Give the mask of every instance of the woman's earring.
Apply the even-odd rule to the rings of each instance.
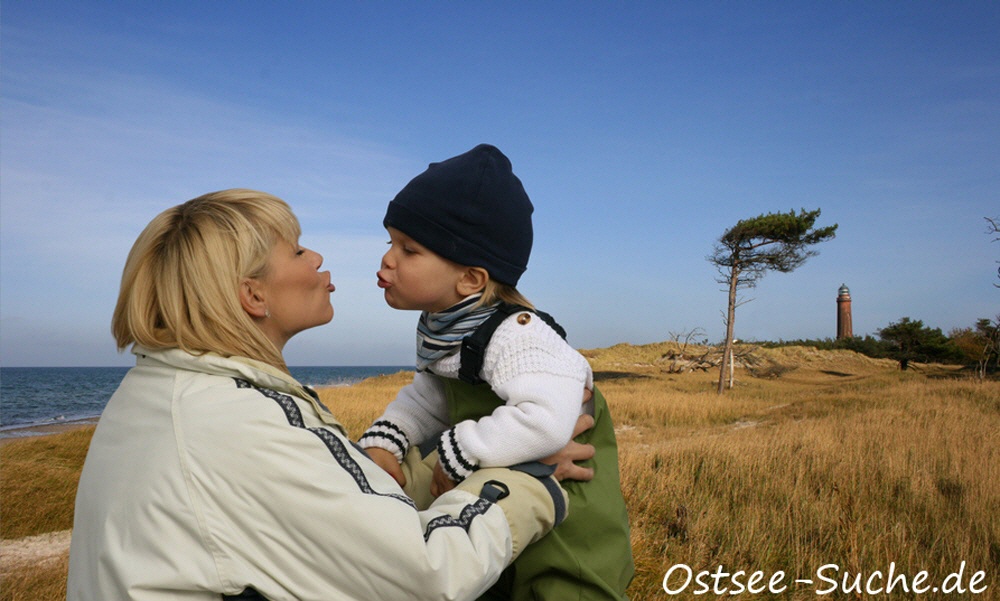
[[[271,314],[270,313],[269,309],[265,308],[265,318],[269,318]]]

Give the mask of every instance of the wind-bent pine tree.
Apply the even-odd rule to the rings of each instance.
[[[820,208],[810,212],[803,209],[798,214],[794,209],[786,213],[771,213],[740,221],[721,236],[708,259],[719,271],[718,283],[728,285],[728,307],[726,321],[726,334],[718,387],[718,394],[724,393],[726,375],[731,360],[737,292],[738,288],[753,288],[761,277],[768,271],[790,272],[800,266],[810,257],[819,253],[809,247],[822,242],[834,238],[837,224],[814,230],[814,224],[820,213]]]

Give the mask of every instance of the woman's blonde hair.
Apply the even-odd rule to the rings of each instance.
[[[120,351],[135,343],[151,349],[178,348],[194,354],[214,352],[224,356],[241,356],[261,361],[287,371],[281,352],[254,323],[240,302],[239,288],[244,278],[260,278],[266,275],[268,258],[274,246],[281,241],[296,245],[300,234],[300,225],[289,207],[283,200],[266,193],[244,189],[232,189],[206,194],[165,211],[152,220],[138,237],[127,258],[112,322],[112,331]]]
[[[500,283],[492,279],[488,279],[483,290],[482,296],[476,304],[478,306],[487,306],[499,302],[506,302],[511,304],[523,306],[534,311],[535,306],[513,286]]]

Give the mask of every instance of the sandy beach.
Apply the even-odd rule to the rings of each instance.
[[[27,565],[39,566],[56,560],[68,552],[71,539],[71,529],[15,539],[3,539],[0,543],[0,574],[6,576],[14,570]]]
[[[63,421],[20,427],[14,427],[0,432],[0,445],[6,444],[12,441],[33,437],[43,436],[65,432],[83,427],[95,425],[98,421],[98,417],[94,417],[77,420],[67,421]]]

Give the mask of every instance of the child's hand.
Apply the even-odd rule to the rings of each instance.
[[[435,465],[430,491],[435,498],[454,488],[456,484],[445,472],[440,462]]]
[[[406,480],[399,463],[394,454],[384,449],[376,447],[369,447],[364,450],[374,462],[395,479],[400,486],[405,486]]]

